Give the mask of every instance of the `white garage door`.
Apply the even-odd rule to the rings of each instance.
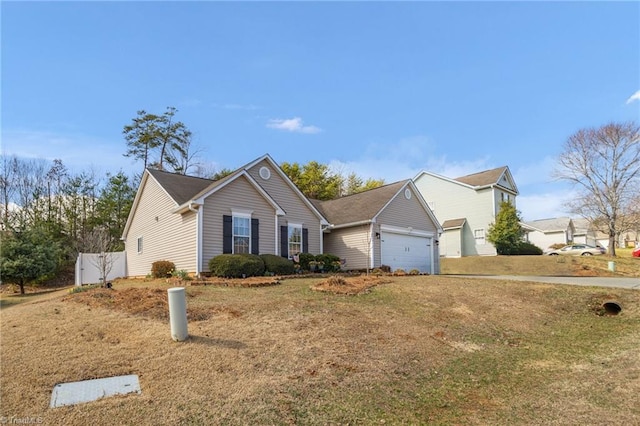
[[[421,272],[431,273],[432,257],[432,237],[427,237],[383,232],[381,235],[381,264],[390,266],[393,271],[400,268],[408,272],[413,269],[417,269]]]

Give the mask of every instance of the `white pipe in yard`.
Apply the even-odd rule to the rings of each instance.
[[[177,287],[168,289],[168,298],[170,319],[171,335],[173,340],[178,341],[183,341],[187,339],[188,335],[187,324],[186,301],[186,297],[185,288],[181,287]]]

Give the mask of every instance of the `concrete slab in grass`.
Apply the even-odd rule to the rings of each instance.
[[[50,405],[50,408],[54,408],[69,405],[73,405],[97,400],[106,397],[117,395],[122,395],[132,393],[141,393],[138,376],[136,375],[128,375],[66,383],[58,384],[53,389]]]

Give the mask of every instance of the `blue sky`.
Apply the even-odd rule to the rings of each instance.
[[[161,115],[169,105],[178,108],[177,118],[191,130],[202,161],[212,168],[235,168],[268,152],[278,163],[320,161],[341,170],[390,182],[413,177],[422,169],[452,178],[508,164],[520,191],[517,206],[526,221],[563,215],[562,201],[570,196],[571,188],[549,176],[566,137],[583,127],[595,127],[614,121],[640,120],[640,2],[6,2],[1,2],[2,23],[2,150],[3,154],[62,160],[70,169],[104,172],[138,172],[141,166],[122,156],[127,149],[121,131],[141,109]]]

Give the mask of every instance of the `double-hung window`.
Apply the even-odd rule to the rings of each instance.
[[[251,249],[250,245],[251,239],[251,221],[250,216],[240,215],[233,215],[233,253],[238,254],[251,253]]]
[[[485,244],[485,230],[483,229],[475,229],[474,231],[474,235],[476,243],[476,245],[480,245]]]
[[[294,224],[288,224],[288,252],[289,258],[302,252],[303,244],[303,238],[302,225]]]

